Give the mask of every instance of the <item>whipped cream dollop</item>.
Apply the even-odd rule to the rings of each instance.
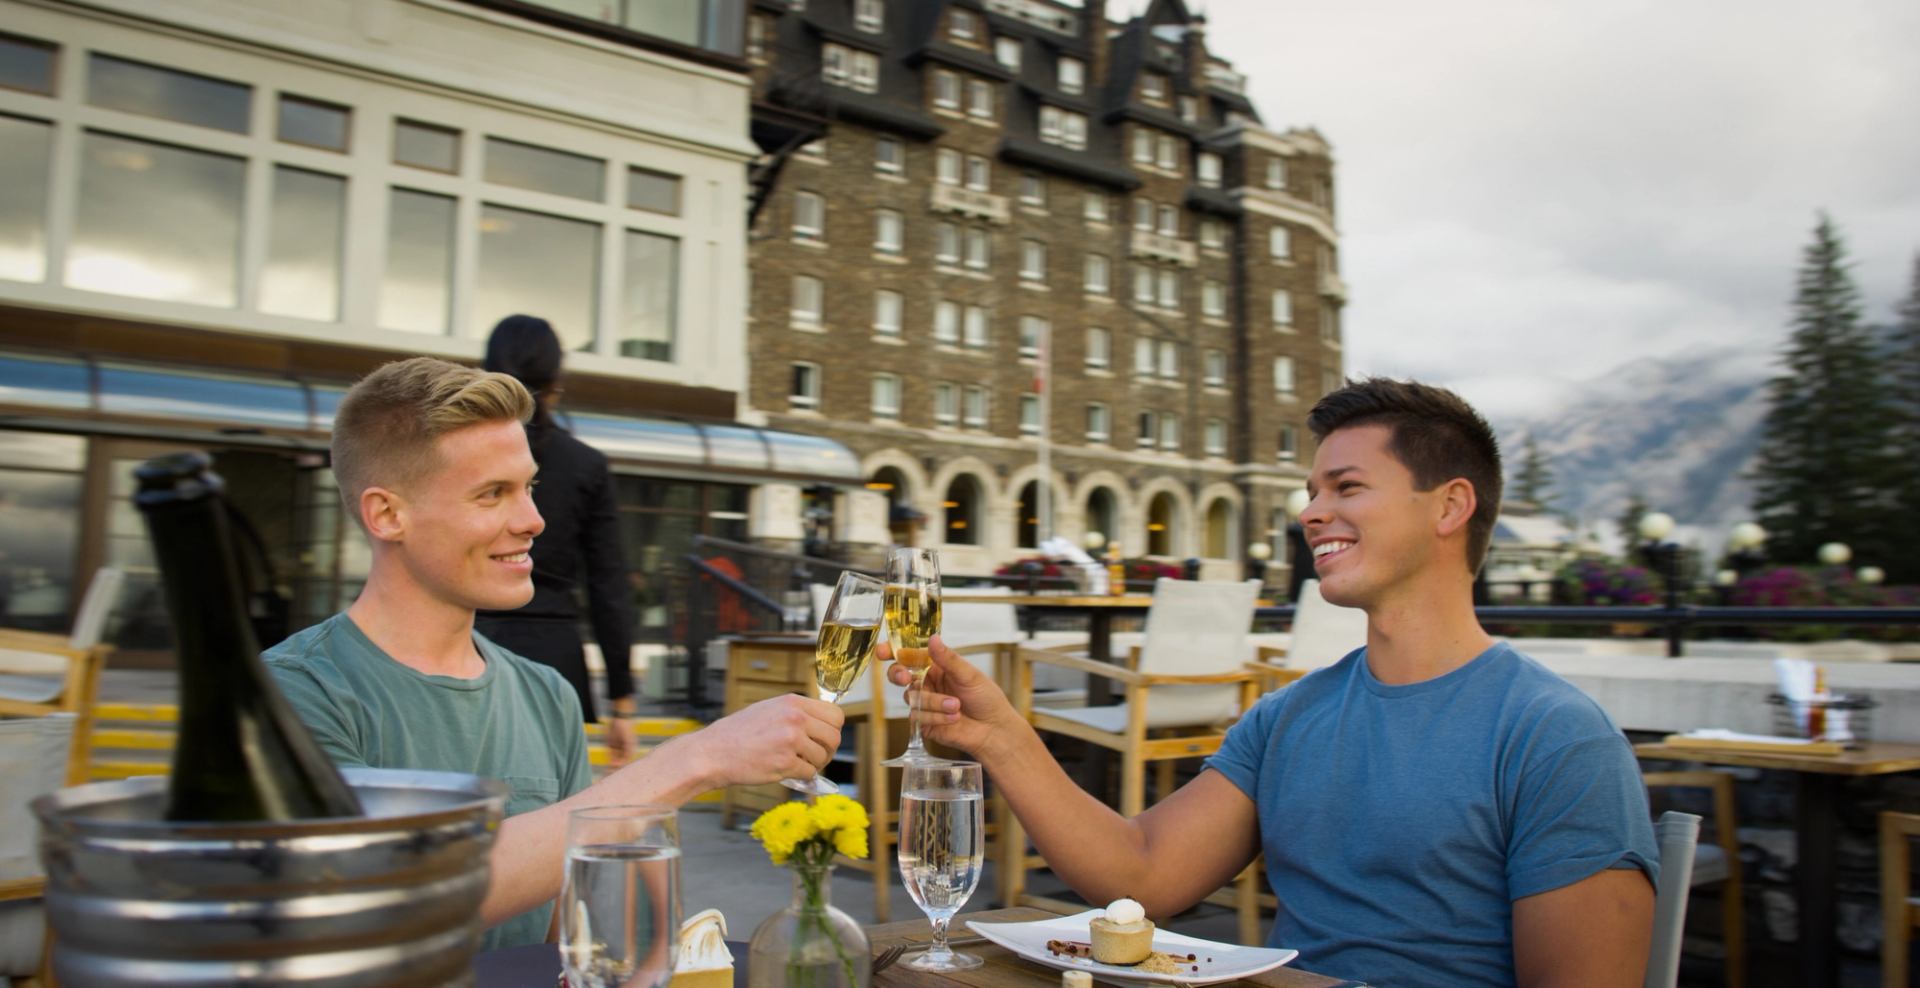
[[[1111,922],[1118,924],[1130,924],[1137,923],[1145,919],[1144,907],[1140,903],[1130,898],[1121,898],[1110,903],[1105,910],[1106,918]]]
[[[679,935],[679,956],[675,969],[687,971],[710,970],[732,966],[734,960],[726,944],[726,926],[723,914],[718,909],[707,909],[688,918],[682,925]]]

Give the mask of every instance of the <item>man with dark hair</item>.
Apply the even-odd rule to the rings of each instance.
[[[1472,609],[1471,588],[1497,516],[1501,479],[1498,445],[1483,419],[1453,393],[1423,384],[1374,379],[1351,384],[1321,399],[1308,420],[1320,443],[1307,487],[1313,499],[1301,517],[1327,600],[1368,613],[1368,645],[1264,698],[1234,727],[1194,781],[1130,820],[1077,789],[992,682],[938,643],[920,705],[928,738],[969,751],[981,760],[1057,875],[1092,903],[1131,895],[1156,916],[1178,913],[1227,883],[1261,851],[1280,906],[1269,942],[1302,951],[1302,962],[1317,972],[1379,984],[1637,986],[1643,979],[1651,932],[1656,851],[1643,785],[1629,744],[1596,703],[1551,672],[1484,633]]]

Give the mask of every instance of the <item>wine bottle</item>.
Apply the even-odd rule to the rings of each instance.
[[[249,623],[222,482],[204,453],[161,456],[138,467],[135,503],[145,516],[177,644],[181,713],[169,785],[166,819],[177,821],[254,821],[363,815],[357,798],[270,678]]]

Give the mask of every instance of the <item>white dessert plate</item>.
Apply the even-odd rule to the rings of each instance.
[[[1288,964],[1298,957],[1298,950],[1248,947],[1190,937],[1159,928],[1154,932],[1153,950],[1176,955],[1195,954],[1197,959],[1177,973],[1165,974],[1143,971],[1135,967],[1109,965],[1081,957],[1055,955],[1047,949],[1048,940],[1088,941],[1090,919],[1102,915],[1104,910],[1092,909],[1079,914],[1023,923],[967,922],[972,931],[1028,960],[1060,970],[1086,970],[1097,980],[1127,988],[1168,985],[1199,986],[1241,979]]]

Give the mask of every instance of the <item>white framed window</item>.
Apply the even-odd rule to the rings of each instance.
[[[1153,72],[1144,72],[1141,77],[1140,90],[1141,98],[1148,103],[1164,104],[1168,97],[1168,79],[1164,74]]]
[[[933,73],[933,103],[936,108],[958,111],[961,105],[961,77],[953,71],[937,68]]]
[[[884,26],[884,0],[854,0],[854,25],[861,30],[876,33],[882,31]]]
[[[1108,369],[1111,364],[1111,334],[1109,330],[1099,327],[1089,327],[1086,332],[1085,365],[1091,369]]]
[[[1292,425],[1282,425],[1279,430],[1276,454],[1279,461],[1285,463],[1292,463],[1298,460],[1298,438],[1297,427]]]
[[[1270,257],[1275,260],[1283,260],[1290,259],[1292,255],[1290,229],[1284,226],[1276,225],[1269,229],[1269,247]]]
[[[1169,237],[1179,237],[1181,230],[1180,211],[1177,206],[1169,204],[1158,205],[1158,234]]]
[[[791,366],[789,401],[790,407],[796,409],[817,409],[820,403],[821,389],[821,368],[817,364],[805,362],[795,362]]]
[[[1136,197],[1133,201],[1133,224],[1135,229],[1150,232],[1154,229],[1155,211],[1155,204],[1149,199]]]
[[[980,386],[966,386],[962,393],[962,427],[973,429],[984,429],[988,427],[989,421],[988,411],[989,405],[987,388]]]
[[[1152,164],[1154,159],[1154,134],[1145,128],[1136,126],[1133,132],[1132,143],[1132,160],[1139,164]]]
[[[1042,208],[1046,206],[1046,189],[1044,177],[1037,172],[1023,172],[1020,179],[1019,196],[1021,204]]]
[[[1161,415],[1159,426],[1159,448],[1164,451],[1171,452],[1179,452],[1183,447],[1180,416],[1170,413]]]
[[[1227,453],[1227,427],[1224,420],[1217,418],[1209,418],[1206,422],[1204,428],[1204,451],[1207,456],[1214,457],[1224,457]]]
[[[950,382],[936,382],[934,389],[934,419],[937,425],[952,426],[957,425],[959,418],[959,388]]]
[[[876,335],[898,337],[902,332],[904,300],[901,293],[884,289],[875,291],[875,301],[873,323],[872,329]]]
[[[1038,436],[1041,430],[1040,415],[1041,406],[1039,396],[1035,394],[1022,394],[1020,398],[1020,414],[1019,431],[1022,436]]]
[[[1084,92],[1085,80],[1085,66],[1081,60],[1068,56],[1061,56],[1056,63],[1057,81],[1058,86],[1063,93],[1077,95]]]
[[[1160,418],[1156,412],[1150,410],[1139,412],[1136,418],[1137,423],[1136,436],[1136,447],[1144,449],[1154,449],[1157,445],[1159,437],[1158,423]]]
[[[874,53],[863,51],[828,42],[822,49],[822,80],[831,85],[846,87],[867,93],[878,92],[879,58]]]
[[[1272,319],[1275,326],[1291,329],[1293,321],[1293,301],[1291,293],[1286,290],[1282,289],[1273,291],[1271,304],[1272,312]]]
[[[987,271],[990,261],[990,241],[988,232],[980,228],[966,228],[965,233],[965,266],[971,270]]]
[[[1133,268],[1133,299],[1136,304],[1151,305],[1154,301],[1154,273],[1152,269],[1144,265],[1136,264]]]
[[[979,37],[979,20],[975,13],[962,9],[953,9],[951,13],[950,26],[950,35],[955,40],[971,42],[977,41]]]
[[[1087,142],[1087,118],[1082,114],[1052,106],[1042,106],[1039,112],[1039,134],[1041,142],[1065,147],[1075,150],[1084,150]]]
[[[884,174],[899,175],[904,173],[905,151],[903,143],[897,139],[889,137],[881,137],[876,141],[875,150],[874,167],[877,172]]]
[[[1043,242],[1025,239],[1022,243],[1020,274],[1021,281],[1040,283],[1046,282],[1047,256],[1047,247]]]
[[[814,328],[822,325],[824,294],[823,283],[820,278],[804,275],[795,275],[792,282],[790,321],[793,326]]]
[[[1018,72],[1020,68],[1022,48],[1020,40],[1009,36],[1004,36],[995,39],[994,48],[996,61],[1011,71]]]
[[[1205,352],[1203,360],[1203,384],[1210,387],[1224,387],[1226,383],[1226,355],[1224,351],[1217,349],[1210,349]]]
[[[1153,339],[1145,337],[1140,337],[1135,339],[1134,354],[1134,372],[1136,376],[1145,377],[1150,377],[1154,375],[1156,370],[1156,358],[1157,348]]]
[[[1172,135],[1160,134],[1156,136],[1155,148],[1156,146],[1155,165],[1162,170],[1176,173],[1180,171],[1178,144]]]
[[[901,254],[904,249],[904,218],[900,212],[889,209],[876,210],[876,219],[874,248],[877,252],[893,255]]]
[[[1290,397],[1296,394],[1295,366],[1293,359],[1288,356],[1279,356],[1274,358],[1272,368],[1274,390],[1279,396]]]
[[[1105,223],[1109,222],[1109,215],[1110,201],[1106,195],[1099,193],[1086,193],[1083,202],[1083,217],[1087,222]]]
[[[935,260],[937,264],[950,265],[957,265],[961,264],[962,248],[960,230],[954,223],[941,222],[936,225],[936,239]]]
[[[946,300],[940,300],[936,302],[934,325],[934,338],[937,343],[956,344],[960,341],[961,309],[957,303]]]
[[[967,155],[965,162],[965,185],[968,189],[976,191],[991,191],[991,160],[981,155]]]
[[[1178,98],[1179,116],[1182,121],[1190,124],[1199,122],[1199,103],[1196,97],[1188,95],[1183,95]]]
[[[872,376],[870,408],[873,419],[898,420],[900,413],[901,380],[898,376],[887,373]]]
[[[1110,277],[1111,269],[1111,261],[1106,255],[1096,254],[1088,254],[1085,259],[1084,282],[1084,290],[1088,295],[1107,296],[1111,291]]]
[[[1157,373],[1160,378],[1167,380],[1176,380],[1180,375],[1180,349],[1178,344],[1172,341],[1160,341],[1157,346]]]
[[[987,349],[991,344],[989,311],[982,306],[965,306],[963,327],[964,335],[964,345],[971,349]]]
[[[1284,190],[1287,184],[1286,163],[1281,157],[1270,157],[1266,159],[1265,180],[1265,187],[1271,190]]]
[[[745,54],[750,61],[764,61],[766,43],[770,18],[755,15],[749,18],[747,25],[747,34]]]
[[[936,152],[936,180],[942,184],[955,185],[962,184],[963,155],[958,150],[947,148],[938,148]]]
[[[792,225],[792,235],[797,240],[819,241],[824,239],[824,220],[825,204],[822,195],[809,191],[796,191],[794,199]]]
[[[879,88],[879,57],[874,53],[856,50],[852,55],[851,63],[852,75],[850,86],[858,92],[869,93],[877,93]]]
[[[1085,437],[1088,442],[1105,443],[1110,440],[1111,426],[1111,419],[1109,407],[1102,403],[1091,403],[1086,406],[1086,422]]]
[[[994,100],[994,92],[992,84],[984,80],[970,79],[967,84],[968,98],[967,112],[972,118],[991,119],[995,117]]]
[[[1211,317],[1224,317],[1226,313],[1226,296],[1225,285],[1217,280],[1208,279],[1203,282],[1202,299],[1202,314]]]
[[[1340,343],[1340,331],[1338,309],[1334,306],[1323,301],[1319,308],[1320,314],[1320,330],[1322,339],[1330,343]]]
[[[1042,343],[1049,329],[1048,321],[1042,317],[1027,315],[1020,318],[1020,356],[1036,358],[1040,355]]]
[[[1219,249],[1225,246],[1225,226],[1221,221],[1209,217],[1201,220],[1199,226],[1199,237],[1202,247],[1212,249]]]
[[[1181,304],[1180,275],[1175,269],[1162,269],[1158,272],[1157,283],[1157,303],[1159,307],[1169,309],[1179,308]]]
[[[1196,159],[1196,177],[1199,185],[1208,188],[1219,188],[1222,181],[1222,161],[1219,155],[1212,152],[1201,152]]]

